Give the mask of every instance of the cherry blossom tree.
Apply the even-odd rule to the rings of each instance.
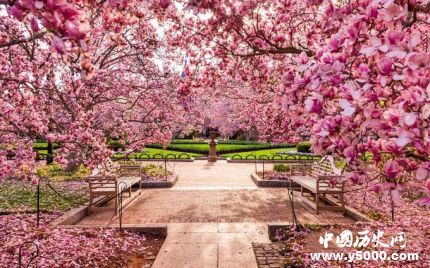
[[[100,142],[109,132],[120,138],[128,137],[139,148],[150,135],[137,136],[139,125],[120,122],[152,122],[139,114],[139,107],[151,107],[139,103],[142,99],[150,103],[168,103],[169,110],[183,109],[190,113],[202,101],[210,99],[219,112],[226,113],[242,106],[245,115],[224,121],[213,118],[219,124],[229,122],[225,127],[226,133],[249,124],[257,127],[263,139],[275,141],[297,141],[311,136],[313,152],[323,154],[329,153],[345,159],[348,165],[345,175],[354,183],[367,183],[372,190],[384,192],[395,202],[403,184],[413,178],[428,182],[430,170],[429,154],[429,70],[428,33],[430,4],[428,0],[407,0],[305,1],[229,1],[221,0],[199,1],[104,1],[100,2],[32,1],[0,1],[8,14],[3,22],[0,46],[8,55],[2,55],[2,62],[8,62],[2,70],[2,81],[12,88],[7,90],[4,106],[25,102],[25,115],[14,127],[11,111],[8,120],[1,121],[3,128],[8,130],[3,143],[16,139],[14,148],[27,148],[27,153],[22,153],[23,158],[30,158],[29,144],[23,137],[35,138],[41,132],[43,137],[64,143],[68,140],[57,125],[69,124],[66,133],[74,129],[77,136],[81,136],[89,153],[96,152],[94,159],[107,156],[109,152]],[[164,46],[186,52],[189,58],[185,78],[175,80],[174,72],[147,67],[154,52],[161,49],[151,20],[158,20],[165,34]],[[56,94],[30,94],[21,88],[35,87],[56,88]],[[149,110],[157,121],[176,121],[166,113]],[[98,128],[92,128],[90,121],[97,116]],[[168,132],[158,133],[162,140],[168,138]],[[20,59],[19,64],[11,63],[10,58]],[[108,83],[110,91],[100,92]],[[59,90],[58,81],[67,81]],[[98,122],[107,122],[105,130]],[[232,80],[236,84],[231,88],[227,86]],[[57,133],[46,136],[53,128]],[[3,163],[8,154],[3,150]],[[53,121],[50,115],[59,113]],[[152,87],[165,89],[159,92]],[[64,150],[73,150],[65,145]],[[138,73],[142,79],[136,79]]]
[[[224,75],[248,84],[266,104],[260,106],[252,113],[262,138],[280,141],[295,141],[311,136],[313,152],[321,154],[329,153],[347,160],[348,167],[345,174],[354,183],[365,183],[373,190],[383,192],[387,200],[397,202],[403,184],[410,180],[416,179],[428,182],[430,169],[429,154],[429,78],[429,41],[428,37],[430,1],[399,1],[395,0],[367,1],[308,1],[304,2],[286,1],[219,1],[187,2],[184,9],[192,9],[195,15],[184,16],[179,13],[171,12],[172,25],[171,29],[172,45],[179,45],[188,50],[196,77],[200,74],[208,88]],[[248,106],[254,106],[257,101],[250,101]],[[220,92],[226,91],[222,86]]]
[[[428,113],[429,81],[427,77],[430,70],[427,33],[430,7],[427,3],[414,3],[398,1],[388,1],[372,2],[358,2],[356,6],[351,4],[339,7],[329,5],[324,11],[325,16],[338,19],[330,21],[329,27],[337,32],[326,38],[313,58],[301,53],[298,67],[295,71],[293,84],[284,83],[284,89],[290,97],[282,102],[287,111],[301,110],[298,117],[296,112],[288,113],[299,121],[312,125],[312,149],[318,153],[330,153],[345,158],[349,168],[346,174],[353,182],[371,184],[371,189],[383,192],[387,200],[397,203],[403,184],[412,179],[415,173],[416,179],[425,180],[428,176],[429,154],[428,134],[429,128]]]
[[[61,147],[57,152],[56,161],[66,164],[72,156],[80,162],[90,166],[105,160],[112,153],[108,147],[109,139],[114,138],[128,144],[131,150],[141,149],[146,142],[164,142],[170,139],[172,133],[183,120],[183,106],[178,100],[183,96],[178,93],[175,82],[180,78],[168,65],[159,66],[154,59],[158,57],[157,53],[162,50],[160,41],[151,22],[157,15],[158,10],[151,11],[151,5],[143,7],[129,6],[125,3],[122,12],[113,11],[107,6],[102,17],[98,5],[91,2],[79,4],[79,16],[86,18],[91,30],[82,35],[73,35],[67,18],[57,14],[58,10],[51,10],[49,3],[63,12],[70,12],[71,4],[47,1],[43,5],[36,1],[36,10],[26,8],[24,1],[14,1],[13,5],[7,9],[7,13],[2,15],[0,43],[2,68],[0,72],[0,80],[3,90],[0,101],[1,111],[0,127],[1,131],[0,142],[1,146],[0,165],[2,169],[2,177],[15,176],[17,171],[22,175],[33,175],[35,153],[31,150],[35,139],[47,140],[49,144],[60,143]],[[55,19],[64,24],[53,26],[46,21],[51,11],[58,15]],[[16,7],[25,12],[17,17]],[[115,18],[109,18],[110,11],[115,13]],[[145,8],[145,13],[139,8]],[[74,15],[68,19],[75,19]],[[49,10],[41,12],[45,8]]]

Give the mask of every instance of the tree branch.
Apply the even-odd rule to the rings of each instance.
[[[42,32],[35,34],[30,37],[21,39],[13,40],[12,41],[0,44],[0,48],[9,47],[15,45],[17,45],[25,43],[32,41],[36,39],[38,39],[44,36],[47,32]]]

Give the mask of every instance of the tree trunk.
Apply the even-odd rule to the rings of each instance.
[[[50,164],[53,163],[54,158],[53,153],[53,144],[50,142],[48,142],[47,152],[46,163],[46,164]]]

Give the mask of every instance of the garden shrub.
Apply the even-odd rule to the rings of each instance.
[[[166,173],[164,167],[161,165],[151,164],[147,164],[143,169],[143,173],[148,176],[153,177],[161,177],[166,175]],[[168,171],[167,173],[170,174],[172,173]]]
[[[279,172],[286,172],[290,171],[290,166],[285,164],[274,164],[273,169],[274,171]]]
[[[296,147],[297,148],[297,152],[305,153],[309,153],[312,151],[310,150],[311,144],[308,142],[300,142],[302,143],[298,143]]]
[[[124,150],[122,151],[126,150],[126,145],[121,142],[117,140],[113,140],[109,141],[109,148],[115,151]]]
[[[37,168],[37,169],[36,173],[38,177],[45,177],[52,180],[59,181],[66,181],[81,180],[88,176],[90,172],[87,168],[82,165],[80,165],[76,171],[73,171],[69,172],[64,170],[60,165],[56,164],[49,164],[51,165],[47,165]]]

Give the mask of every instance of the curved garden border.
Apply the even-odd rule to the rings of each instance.
[[[318,161],[322,157],[318,155],[309,154],[295,153],[290,154],[280,155],[272,154],[274,155],[261,155],[257,156],[253,154],[249,154],[245,156],[241,154],[235,154],[228,158],[227,157],[227,162],[230,163],[268,163],[266,162],[273,163],[288,163],[301,162],[305,162],[310,161],[308,162]]]
[[[117,158],[113,160],[116,161],[128,161],[126,160],[135,161],[165,161],[186,162],[193,162],[195,159],[190,154],[186,153],[182,153],[178,155],[171,153],[165,154],[157,153],[152,155],[148,154],[141,154],[131,157]]]

